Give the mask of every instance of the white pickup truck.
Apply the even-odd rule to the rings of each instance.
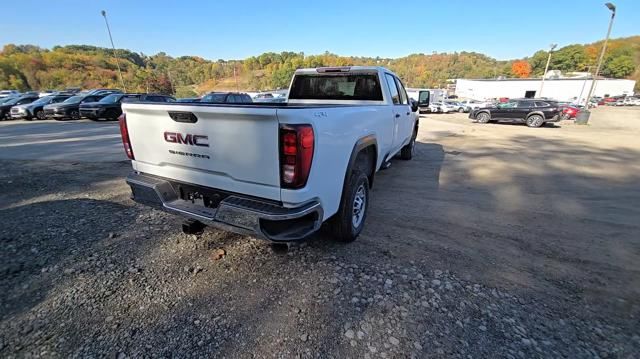
[[[390,160],[396,155],[405,160],[412,159],[418,126],[417,104],[409,100],[403,85],[395,74],[382,67],[337,67],[297,70],[294,75],[286,103],[209,104],[205,103],[127,103],[122,106],[124,114],[119,121],[125,152],[131,160],[134,171],[127,177],[135,201],[187,217],[189,222],[213,226],[237,233],[247,234],[274,241],[291,241],[301,239],[316,231],[326,222],[334,237],[343,241],[353,241],[362,231],[367,214],[370,188],[379,169],[388,167]]]

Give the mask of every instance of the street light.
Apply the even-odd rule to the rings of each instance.
[[[605,5],[611,12],[611,16],[606,37],[603,45],[594,76],[593,77],[590,89],[586,98],[585,107],[585,114],[584,121],[576,121],[576,123],[581,124],[586,124],[588,121],[590,113],[588,109],[591,97],[592,97],[596,82],[597,77],[599,74],[605,53],[607,44],[609,39],[612,27],[616,12],[616,8],[614,4],[610,3],[605,3]]]
[[[123,90],[126,94],[126,87],[123,78],[120,66],[119,61],[112,37],[110,29],[107,18],[106,11],[102,9],[101,14],[104,18],[105,22],[108,32],[113,51],[114,58],[115,58],[118,71]]]
[[[557,47],[557,44],[551,44],[548,56],[548,60],[546,64],[541,83],[539,92],[538,93],[538,97],[542,97],[542,92],[546,75],[550,63],[551,55],[552,51]]]

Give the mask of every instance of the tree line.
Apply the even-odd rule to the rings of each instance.
[[[474,52],[435,53],[427,54],[420,53],[394,59],[377,57],[353,57],[341,56],[327,52],[319,55],[308,55],[298,52],[265,53],[242,60],[207,60],[197,56],[172,57],[162,52],[154,55],[148,55],[124,49],[116,49],[127,92],[152,92],[174,94],[180,97],[187,97],[213,90],[268,90],[288,87],[290,79],[295,69],[306,67],[364,65],[385,66],[398,74],[409,87],[444,87],[449,79],[542,76],[549,52],[541,50],[524,59],[502,61]],[[99,87],[121,88],[117,64],[111,49],[85,45],[54,46],[51,50],[36,46],[7,44],[0,53],[0,89],[34,90],[61,89],[68,87],[94,88]],[[610,40],[601,72],[603,76],[618,78],[631,78],[636,80],[636,90],[640,89],[640,36]],[[602,46],[601,42],[584,45],[576,44],[563,47],[553,52],[550,67],[564,72],[581,71],[593,71]]]

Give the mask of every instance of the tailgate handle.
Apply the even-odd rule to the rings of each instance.
[[[174,121],[184,123],[195,123],[199,120],[198,119],[192,112],[174,111],[169,111],[168,113],[169,115]]]

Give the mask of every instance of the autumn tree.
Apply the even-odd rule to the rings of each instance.
[[[512,74],[517,77],[520,78],[526,78],[530,76],[532,70],[531,66],[528,61],[520,60],[513,62],[513,63],[511,67]]]

